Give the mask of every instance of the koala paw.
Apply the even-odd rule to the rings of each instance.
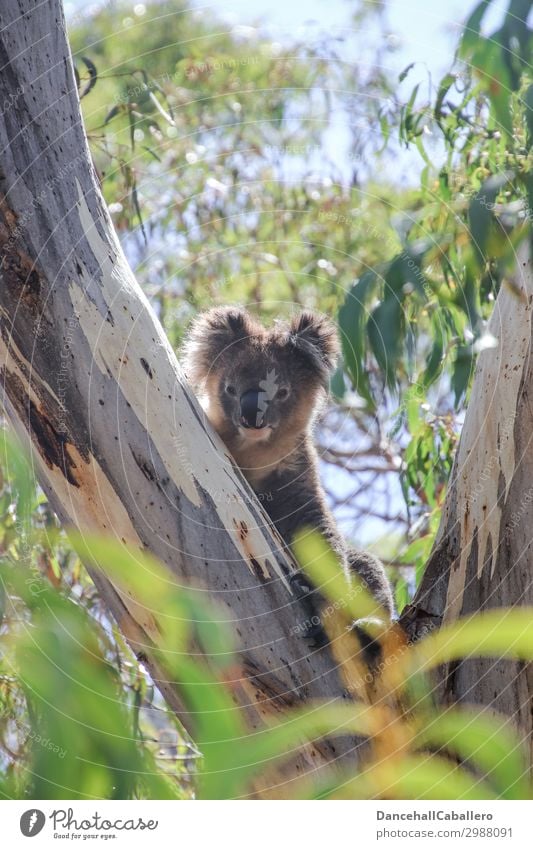
[[[357,636],[365,662],[371,670],[376,668],[380,660],[382,653],[382,649],[380,639],[381,634],[385,626],[385,622],[380,619],[375,618],[357,619],[352,625],[352,630]]]
[[[319,598],[316,591],[311,584],[301,573],[295,573],[290,577],[289,582],[296,598],[300,601],[301,608],[304,612],[305,620],[303,624],[304,634],[304,638],[310,642],[310,648],[316,649],[324,647],[329,642],[321,621],[318,603]]]

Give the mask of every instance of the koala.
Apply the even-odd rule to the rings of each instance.
[[[326,397],[330,375],[338,361],[339,345],[336,327],[327,317],[306,310],[287,323],[278,323],[269,330],[242,308],[212,308],[194,321],[185,343],[183,353],[186,374],[202,403],[207,416],[261,501],[273,523],[288,547],[298,529],[313,527],[324,535],[338,556],[349,580],[351,571],[356,572],[390,618],[393,607],[391,592],[382,563],[372,554],[349,547],[341,536],[326,502],[318,471],[318,458],[313,442],[313,423]],[[296,592],[314,608],[313,622],[318,621],[316,592],[302,575],[297,581]],[[326,640],[322,626],[309,628],[308,634],[319,646]],[[366,634],[359,634],[361,644],[367,647],[373,641]]]

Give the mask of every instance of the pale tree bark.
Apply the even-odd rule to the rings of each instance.
[[[487,330],[497,343],[480,353],[470,398],[437,538],[421,584],[412,605],[403,614],[402,623],[412,638],[419,638],[433,628],[464,615],[499,607],[533,605],[533,387],[532,332],[533,275],[529,243],[524,243],[518,253],[513,279],[502,285]],[[499,712],[519,728],[533,758],[533,669],[531,664],[506,660],[472,659],[452,663],[442,670],[439,689],[441,698],[448,703],[474,703]]]
[[[2,400],[10,421],[31,446],[38,480],[62,522],[81,531],[111,534],[133,550],[148,550],[161,559],[179,584],[202,587],[226,610],[238,637],[239,667],[232,669],[232,694],[252,728],[261,727],[264,717],[310,699],[344,698],[344,686],[328,648],[313,652],[293,628],[306,617],[287,580],[295,570],[249,488],[205,420],[186,383],[164,333],[125,260],[101,196],[84,133],[60,0],[2,0],[0,50],[0,242],[2,253],[0,301]],[[93,580],[134,651],[142,653],[168,704],[194,736],[194,718],[181,701],[179,686],[163,679],[150,650],[160,637],[157,619],[127,587],[118,591],[103,572],[88,565]],[[314,771],[340,758],[352,758],[358,741],[347,736],[307,747],[298,765],[301,774],[311,763]]]

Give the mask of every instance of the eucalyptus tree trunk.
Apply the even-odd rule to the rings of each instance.
[[[60,0],[2,0],[0,15],[0,244],[2,255],[0,299],[0,358],[3,407],[16,430],[31,446],[38,479],[62,522],[84,532],[111,534],[131,550],[148,550],[161,559],[177,582],[203,588],[226,609],[238,636],[240,668],[232,670],[234,700],[243,710],[251,728],[260,727],[264,718],[310,698],[341,699],[344,690],[337,666],[327,649],[312,652],[293,627],[306,617],[290,588],[289,577],[295,569],[250,489],[207,422],[186,383],[168,340],[127,264],[103,201],[86,142]],[[192,735],[196,729],[176,683],[165,681],[150,650],[160,640],[157,619],[128,588],[116,589],[102,570],[87,564],[98,591],[135,652],[141,653],[166,700]],[[326,742],[306,747],[299,768],[320,767],[337,758],[355,757],[356,739],[345,736],[332,746]]]
[[[480,352],[470,398],[437,538],[421,584],[413,603],[402,616],[403,625],[414,640],[435,627],[464,615],[493,608],[533,604],[533,385],[532,332],[533,274],[528,243],[519,250],[513,279],[503,284],[497,298],[488,328],[497,343]],[[478,658],[449,664],[442,672],[440,691],[444,701],[482,704],[500,712],[519,727],[531,747],[533,739],[533,669],[530,663]]]

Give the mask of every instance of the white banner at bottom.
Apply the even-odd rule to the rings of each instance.
[[[1,801],[0,806],[1,831],[0,844],[8,849],[22,846],[37,849],[68,844],[126,847],[167,846],[210,846],[237,849],[264,849],[305,845],[319,847],[339,845],[363,849],[370,846],[429,849],[443,847],[518,847],[522,849],[533,846],[531,823],[533,802],[492,801],[488,802],[384,802],[354,801],[321,802],[267,801],[164,801]]]

